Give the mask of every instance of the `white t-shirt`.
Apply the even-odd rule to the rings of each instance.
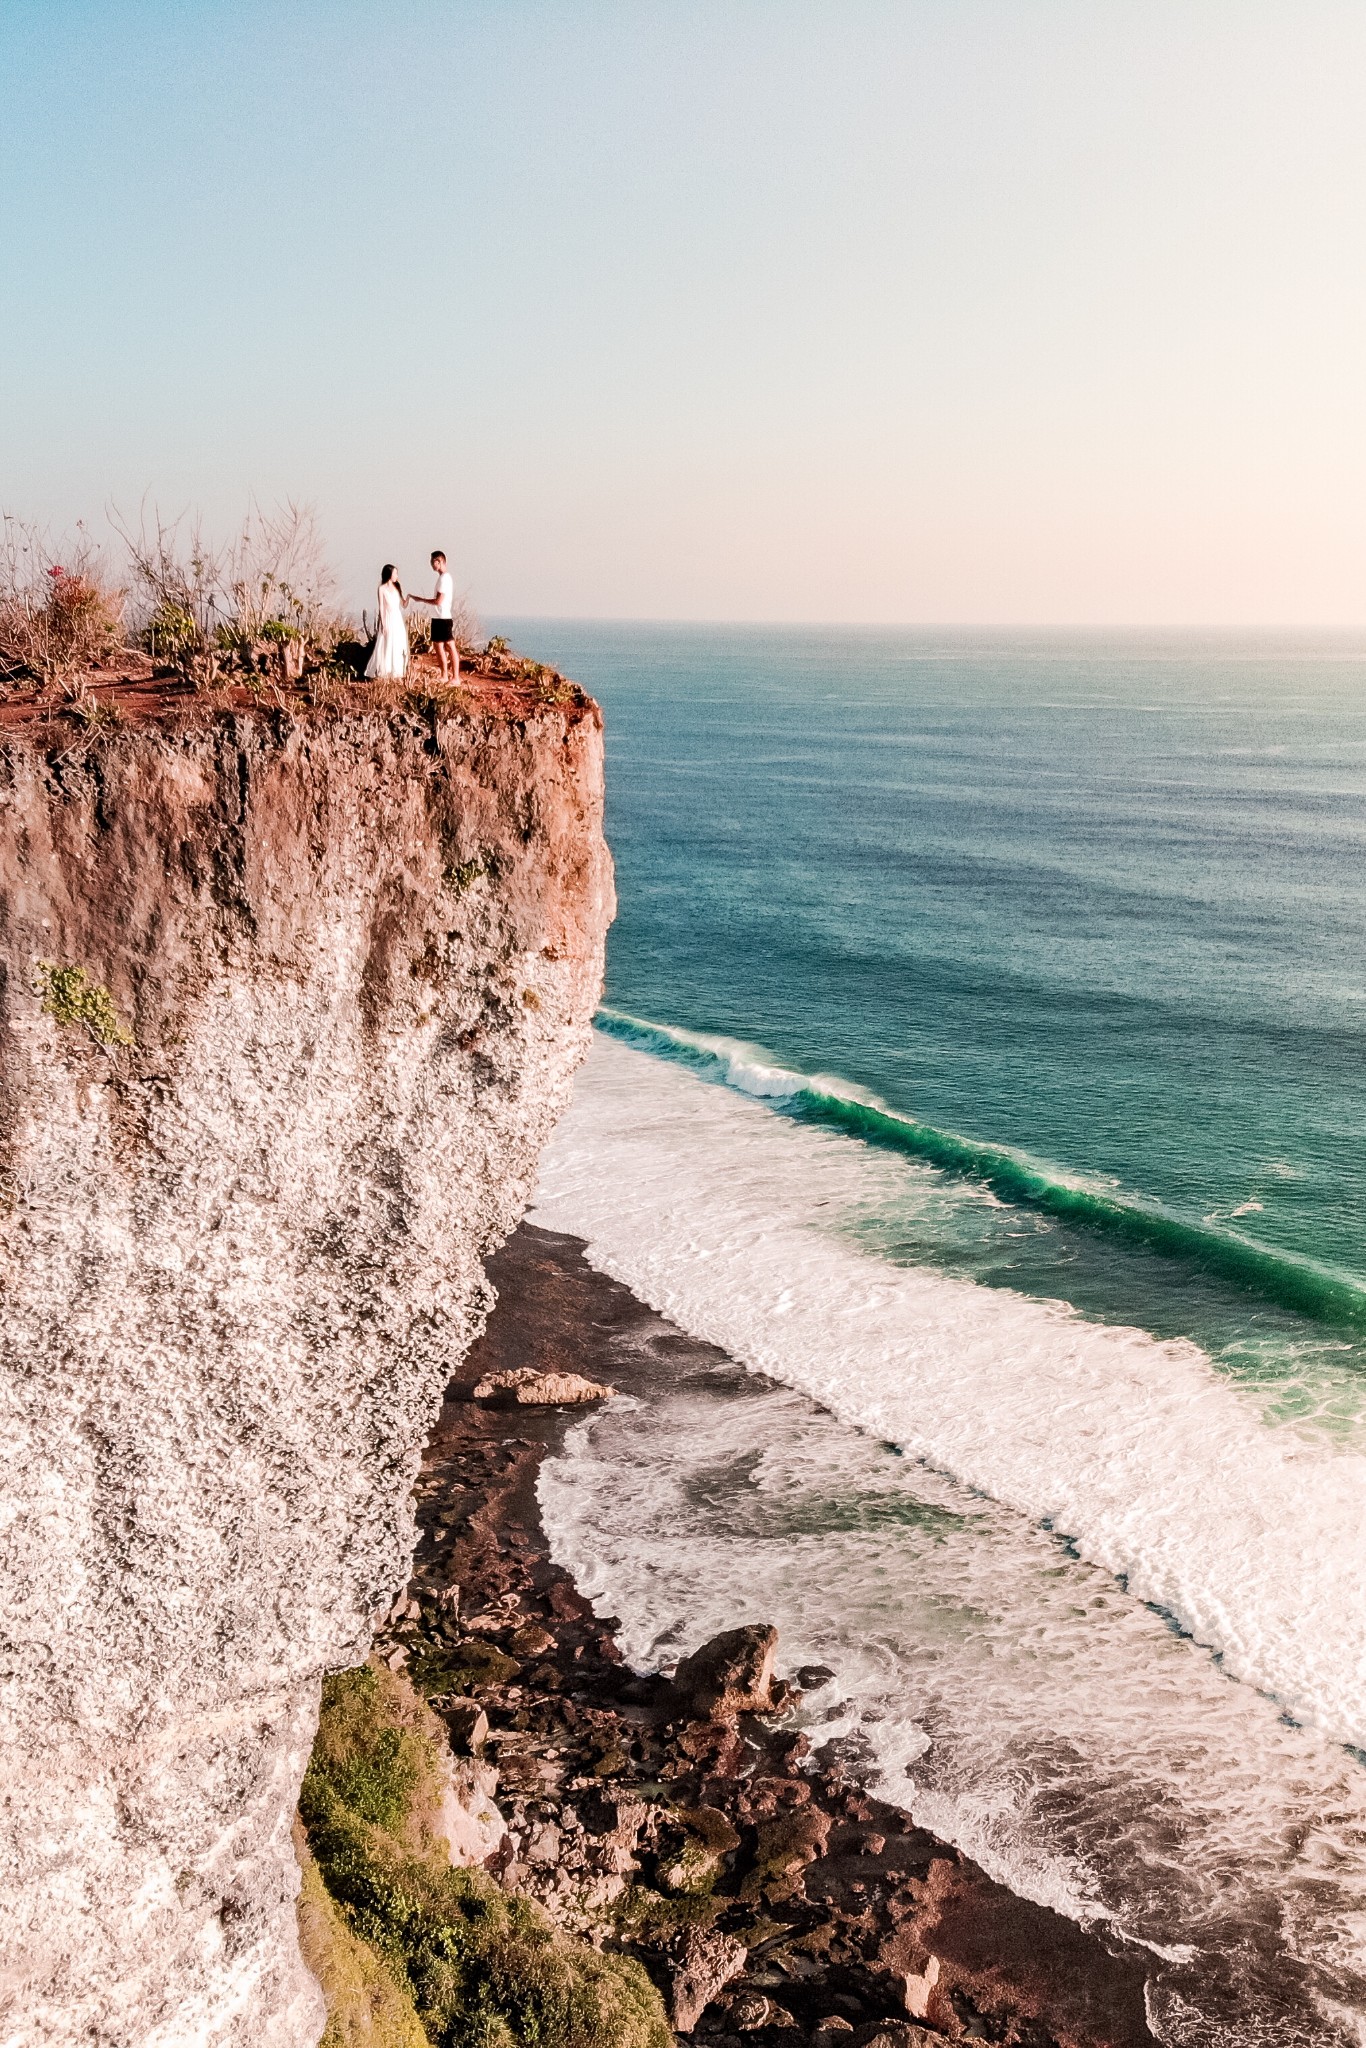
[[[434,616],[443,619],[451,619],[453,614],[453,578],[449,571],[444,571],[438,576],[436,589],[438,601],[435,607]]]

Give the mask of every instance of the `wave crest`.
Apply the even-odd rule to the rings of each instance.
[[[1184,1219],[1157,1203],[1101,1186],[1011,1148],[940,1129],[892,1108],[878,1096],[836,1077],[785,1068],[758,1046],[717,1034],[695,1032],[603,1007],[596,1016],[599,1027],[616,1038],[674,1060],[742,1093],[768,1101],[801,1119],[834,1127],[873,1144],[895,1149],[985,1187],[1001,1199],[1037,1210],[1083,1229],[1138,1244],[1257,1294],[1264,1300],[1319,1322],[1354,1330],[1366,1329],[1366,1286],[1351,1275],[1295,1253],[1268,1248],[1240,1232],[1204,1220]]]

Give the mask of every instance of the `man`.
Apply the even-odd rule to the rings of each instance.
[[[441,679],[446,682],[458,680],[458,651],[455,646],[453,625],[454,593],[453,579],[448,570],[446,554],[438,550],[431,553],[430,562],[436,577],[436,589],[432,598],[416,597],[415,601],[433,607],[431,638],[439,660]]]

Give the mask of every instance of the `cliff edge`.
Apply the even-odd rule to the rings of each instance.
[[[414,1536],[411,1487],[447,1381],[487,1314],[482,1258],[521,1217],[542,1145],[587,1043],[613,894],[601,823],[601,721],[587,701],[387,706],[355,694],[316,713],[173,706],[94,735],[32,722],[0,733],[0,1702],[0,2044],[312,2048],[324,2023],[321,1996],[299,1960],[290,1825],[316,1722],[321,1673],[364,1657],[373,1618],[406,1581]]]

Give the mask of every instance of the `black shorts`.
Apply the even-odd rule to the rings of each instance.
[[[431,621],[431,638],[433,643],[450,643],[453,639],[453,619],[436,617]]]

